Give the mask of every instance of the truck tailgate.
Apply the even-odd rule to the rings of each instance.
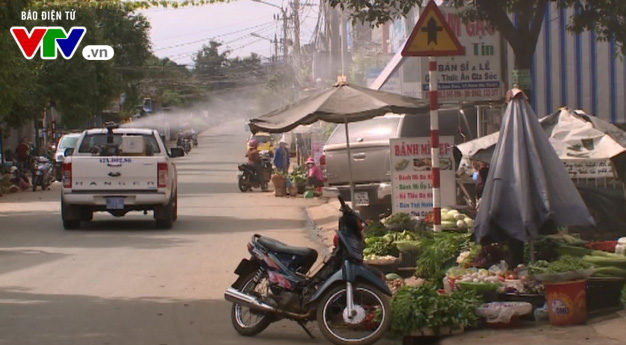
[[[389,173],[390,167],[390,151],[388,141],[366,144],[354,145],[351,149],[351,153],[353,181],[356,183],[365,183],[389,181],[390,177]],[[348,184],[350,175],[348,163],[347,150],[345,145],[329,145],[324,148],[324,152],[326,159],[326,163],[327,177],[329,185],[335,185]]]
[[[156,157],[75,157],[72,161],[72,191],[100,191],[104,192],[131,191],[156,191],[158,186],[158,165],[159,159]]]

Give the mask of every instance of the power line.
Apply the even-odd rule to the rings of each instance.
[[[273,24],[273,20],[272,22],[269,22],[246,28],[229,33],[225,34],[217,35],[210,37],[197,40],[178,44],[176,45],[156,49],[153,51],[156,51],[175,48],[183,46],[201,42],[214,39],[220,37],[228,36],[234,34],[239,33],[244,31],[267,26]]]
[[[223,45],[229,44],[237,41],[251,36],[251,33],[248,33],[244,35],[227,42],[219,42]],[[172,55],[175,56],[191,54],[194,54],[199,50],[197,49],[192,50],[194,51],[189,51]],[[273,27],[269,26],[263,28],[259,30],[256,30],[253,32],[258,33],[265,32],[272,29],[272,28]]]
[[[170,59],[179,59],[185,57],[192,56],[196,54],[200,51],[199,49],[195,49],[195,50],[181,53],[170,56]],[[244,39],[252,37],[251,33],[249,33],[245,35],[232,40],[227,42],[220,42],[224,46],[228,47],[228,45],[241,40]],[[255,31],[254,33],[262,33],[274,29],[271,27],[267,27],[260,30]]]
[[[183,37],[193,35],[200,33],[209,32],[218,30],[233,26],[236,26],[260,19],[268,17],[265,15],[260,17],[259,17],[241,22],[225,25],[220,27],[197,31],[185,34],[173,36],[164,37],[160,38],[155,38],[155,40],[168,40],[170,39]]]

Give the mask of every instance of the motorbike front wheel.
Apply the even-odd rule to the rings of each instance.
[[[334,344],[343,345],[369,345],[374,343],[382,337],[390,325],[391,320],[390,303],[390,298],[369,284],[359,284],[353,287],[354,316],[348,318],[346,285],[340,285],[332,289],[323,296],[317,308],[317,318],[320,329],[324,336]]]
[[[265,312],[253,310],[235,303],[234,302],[231,312],[231,321],[234,328],[240,335],[247,336],[255,336],[267,328],[274,320],[274,316]],[[242,285],[241,292],[255,297],[259,299],[267,298],[269,291],[269,283],[266,272],[255,282],[256,272],[248,277]]]
[[[37,188],[37,186],[41,184],[42,182],[42,177],[39,175],[35,175],[32,179],[32,191],[35,192]]]
[[[246,192],[251,189],[251,187],[249,183],[249,179],[245,174],[241,176],[240,176],[238,180],[238,186],[241,192]]]

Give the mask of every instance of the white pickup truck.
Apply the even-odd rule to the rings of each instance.
[[[81,223],[91,221],[93,217],[93,212],[108,212],[114,216],[121,217],[130,211],[154,211],[157,227],[170,229],[177,217],[177,171],[170,158],[183,156],[184,152],[179,148],[172,148],[169,153],[157,130],[109,127],[105,129],[92,129],[84,131],[80,137],[75,148],[68,151],[63,165],[62,214],[63,225],[66,230],[79,228]]]

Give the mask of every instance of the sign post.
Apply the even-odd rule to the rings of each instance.
[[[419,19],[412,32],[402,52],[402,56],[429,56],[429,88],[431,139],[432,178],[434,226],[434,231],[441,231],[441,203],[440,180],[439,133],[439,108],[437,86],[437,67],[436,56],[465,55],[465,50],[444,18],[435,1],[431,0],[420,15]]]

